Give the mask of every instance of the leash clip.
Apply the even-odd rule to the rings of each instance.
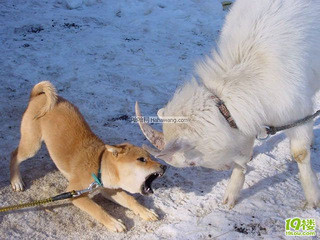
[[[90,184],[88,188],[81,190],[76,191],[73,193],[73,197],[77,197],[83,194],[92,192],[93,191],[99,187],[99,184],[95,182],[94,182]]]
[[[94,182],[92,183],[91,183],[87,189],[90,191],[92,191],[96,189],[100,186],[98,183]]]

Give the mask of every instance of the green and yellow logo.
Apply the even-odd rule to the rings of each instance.
[[[316,236],[316,223],[314,218],[301,219],[301,218],[296,217],[294,218],[290,218],[286,219],[285,230],[286,228],[285,235],[288,236]]]

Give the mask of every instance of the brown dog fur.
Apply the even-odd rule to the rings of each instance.
[[[104,196],[131,210],[136,214],[147,220],[158,220],[157,214],[141,205],[131,196],[123,190],[133,193],[141,193],[141,187],[147,176],[156,172],[161,175],[165,172],[165,167],[151,159],[149,154],[144,150],[128,143],[114,146],[106,145],[93,133],[81,114],[77,108],[69,102],[61,97],[57,96],[54,86],[49,81],[43,81],[33,87],[28,106],[23,116],[21,124],[21,137],[19,145],[13,153],[10,166],[11,184],[15,191],[20,191],[24,190],[24,186],[19,169],[20,163],[25,160],[34,156],[40,148],[42,141],[44,141],[51,157],[57,167],[68,180],[69,184],[67,190],[79,190],[87,188],[93,181],[91,174],[93,173],[97,174],[101,161],[101,177],[104,187],[101,191]],[[126,228],[122,222],[117,220],[112,217],[86,195],[72,199],[73,204],[89,214],[107,227],[110,231],[123,232]],[[140,158],[144,159],[143,163]]]

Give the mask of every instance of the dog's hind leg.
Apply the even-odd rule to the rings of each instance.
[[[131,196],[125,192],[121,190],[107,189],[102,189],[101,192],[103,196],[112,201],[121,205],[122,206],[131,210],[137,215],[139,215],[142,219],[150,221],[153,221],[158,220],[158,216],[154,211],[147,208],[138,203],[135,198]]]
[[[316,207],[319,206],[320,200],[320,190],[318,180],[316,175],[312,169],[310,155],[310,147],[312,142],[313,134],[313,122],[290,130],[287,133],[290,139],[291,149],[291,153],[295,161],[297,162],[300,174],[300,178],[301,182],[305,195],[308,205],[312,207]]]
[[[26,113],[21,124],[21,137],[19,145],[12,153],[11,157],[10,168],[10,177],[11,185],[14,191],[23,191],[25,186],[23,181],[21,175],[19,167],[22,162],[32,157],[37,153],[41,146],[41,133],[40,128],[37,122],[38,120],[29,119]]]

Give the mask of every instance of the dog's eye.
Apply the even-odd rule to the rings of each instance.
[[[146,159],[144,157],[140,157],[138,158],[137,159],[137,160],[142,162],[146,162]]]

